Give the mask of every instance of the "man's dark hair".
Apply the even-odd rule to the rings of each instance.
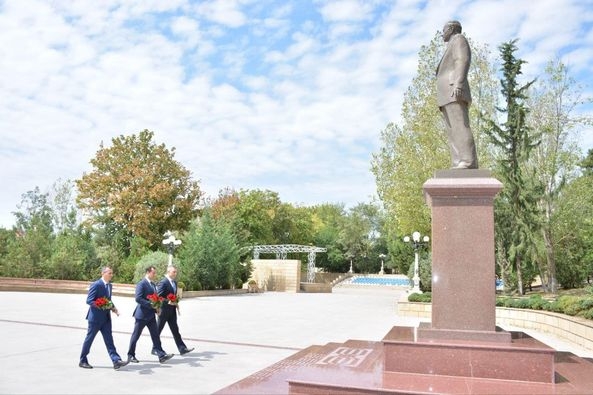
[[[152,271],[152,270],[156,270],[156,267],[154,266],[150,266],[145,269],[145,273],[148,273]]]

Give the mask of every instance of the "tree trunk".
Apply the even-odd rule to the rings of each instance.
[[[545,247],[546,254],[547,272],[547,285],[546,287],[549,292],[556,294],[557,292],[556,267],[554,254],[554,250],[552,242],[552,237],[550,228],[546,226],[543,230],[543,236]]]
[[[515,260],[516,270],[517,275],[518,291],[520,295],[524,295],[523,283],[522,279],[521,264],[521,260],[518,256]]]
[[[496,253],[497,257],[496,261],[500,269],[501,278],[503,282],[503,294],[509,294],[510,275],[511,267],[512,267],[511,262],[506,259],[506,255],[503,248],[501,246],[502,244],[499,239],[497,242],[498,247]]]

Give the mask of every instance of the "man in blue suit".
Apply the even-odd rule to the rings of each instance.
[[[123,362],[117,352],[113,340],[112,332],[111,311],[119,315],[117,308],[111,303],[112,287],[111,280],[113,276],[113,270],[109,267],[102,267],[102,277],[90,285],[86,303],[90,306],[86,318],[88,321],[88,328],[86,337],[84,341],[80,357],[79,366],[86,369],[90,369],[94,368],[89,364],[87,357],[96,334],[100,331],[102,335],[107,349],[115,370],[119,369],[127,364],[127,362]],[[107,303],[101,307],[101,302],[107,301]],[[102,301],[97,303],[98,300]]]
[[[135,355],[136,344],[144,328],[148,326],[153,345],[153,349],[158,357],[161,364],[172,358],[174,354],[168,354],[163,351],[159,335],[155,314],[157,311],[152,305],[147,296],[158,292],[154,281],[156,277],[156,268],[152,265],[145,270],[146,275],[142,280],[137,283],[135,291],[135,298],[137,305],[133,314],[135,318],[135,324],[128,351],[128,362],[138,363],[139,362]]]
[[[177,321],[177,310],[178,306],[168,303],[167,298],[169,294],[177,295],[177,280],[176,282],[177,270],[173,265],[167,267],[167,273],[157,285],[157,289],[159,296],[165,298],[158,320],[158,326],[159,334],[161,333],[167,323],[168,323],[170,329],[177,347],[181,355],[187,354],[195,349],[193,348],[188,348],[184,342],[179,332]],[[152,350],[153,355],[156,355],[156,350]]]

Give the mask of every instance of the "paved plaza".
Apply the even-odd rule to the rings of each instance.
[[[378,341],[395,325],[416,326],[418,319],[396,316],[396,301],[406,292],[390,287],[335,288],[331,294],[265,292],[258,294],[188,298],[181,301],[180,331],[188,347],[196,347],[195,352],[179,357],[169,329],[165,328],[161,337],[164,350],[177,355],[163,365],[150,353],[151,343],[147,328],[138,343],[136,356],[140,361],[115,372],[99,333],[88,357],[93,370],[80,369],[78,365],[80,351],[87,329],[85,295],[81,294],[1,292],[0,317],[3,351],[0,356],[0,394],[210,394],[289,356],[306,347],[351,339]],[[115,296],[114,301],[120,312],[120,317],[113,317],[114,340],[119,354],[125,358],[134,322],[132,315],[135,303],[132,297]],[[550,336],[525,331],[560,351],[569,351],[583,357],[593,357],[593,351],[584,350]]]

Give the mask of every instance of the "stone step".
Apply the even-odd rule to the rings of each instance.
[[[290,386],[289,395],[325,395],[384,394],[414,394],[423,395],[432,393],[437,394],[505,394],[527,395],[542,394],[554,394],[559,393],[553,384],[477,378],[393,372],[385,372],[381,375],[372,376],[368,374],[351,377],[336,374],[332,372],[318,381],[290,380]]]
[[[390,372],[425,374],[506,380],[524,381],[550,383],[554,383],[554,349],[521,332],[509,332],[509,342],[476,340],[447,339],[439,337],[435,338],[426,337],[429,331],[422,335],[405,334],[405,328],[395,326],[383,339],[385,356],[385,371]],[[412,333],[415,328],[406,328]]]

